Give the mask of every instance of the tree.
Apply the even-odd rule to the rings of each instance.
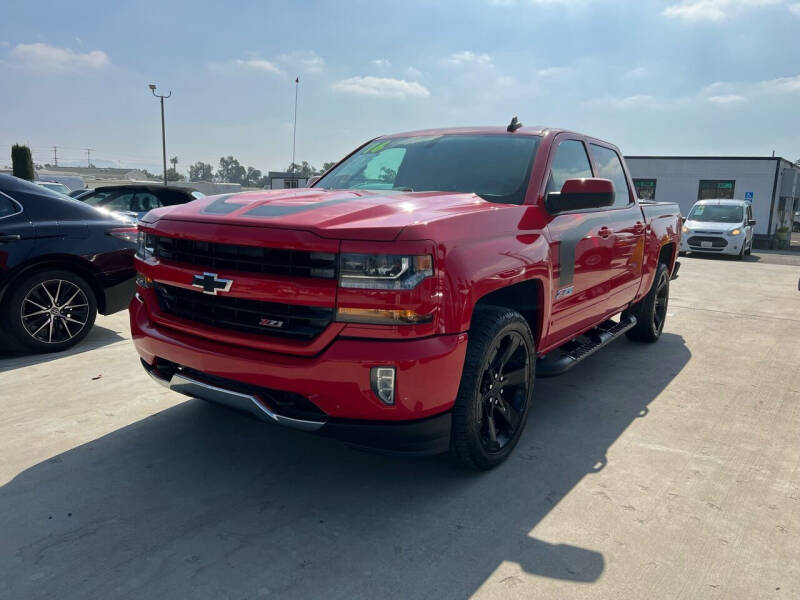
[[[252,167],[247,167],[245,178],[245,182],[243,185],[250,187],[264,187],[259,185],[259,183],[262,178],[261,171]]]
[[[199,161],[192,165],[189,166],[189,179],[192,181],[213,181],[213,165]]]
[[[237,183],[244,185],[246,181],[246,177],[247,171],[234,157],[229,155],[228,157],[221,157],[219,161],[219,167],[217,171],[217,178],[220,182]]]
[[[13,175],[19,178],[33,181],[34,177],[34,170],[31,152],[29,147],[25,145],[13,144],[11,153],[12,159],[12,169]]]
[[[322,164],[321,172],[325,172],[337,164],[336,162],[326,162]]]
[[[179,161],[177,156],[174,156],[170,158],[169,161],[172,165],[172,169],[175,170]]]
[[[175,168],[171,167],[166,171],[166,177],[167,181],[183,181],[185,178],[185,176],[177,172]]]
[[[293,163],[287,167],[286,172],[293,174],[299,175],[301,177],[307,178],[317,174],[316,169],[306,161],[303,161],[301,164]]]

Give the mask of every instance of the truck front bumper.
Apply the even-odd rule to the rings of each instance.
[[[317,356],[305,357],[271,353],[245,347],[220,343],[159,326],[151,321],[144,303],[135,297],[129,306],[133,340],[145,368],[153,378],[175,391],[247,412],[259,419],[340,439],[355,446],[394,453],[421,455],[446,451],[449,446],[450,412],[458,391],[467,343],[467,334],[446,335],[406,341],[338,338]],[[370,381],[371,368],[391,366],[396,369],[395,404],[386,406],[373,392]]]

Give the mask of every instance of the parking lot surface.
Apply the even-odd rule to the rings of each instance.
[[[0,355],[0,597],[5,598],[485,598],[800,598],[800,317],[799,266],[756,256],[744,262],[688,257],[672,287],[669,316],[663,338],[653,346],[619,340],[560,378],[538,380],[526,432],[511,459],[493,472],[479,474],[463,471],[446,459],[400,459],[356,452],[332,441],[250,420],[237,414],[164,390],[145,375],[130,341],[125,313],[103,318],[86,341],[65,354],[40,356]]]

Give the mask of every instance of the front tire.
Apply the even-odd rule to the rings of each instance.
[[[5,311],[9,332],[17,342],[26,348],[38,352],[55,352],[65,350],[82,340],[90,331],[96,318],[97,306],[95,294],[87,281],[72,272],[61,270],[42,270],[14,283]]]
[[[477,470],[488,470],[502,463],[510,454],[518,442],[525,425],[532,397],[536,358],[533,336],[526,320],[516,311],[501,307],[483,306],[475,309],[469,334],[469,341],[459,390],[453,412],[451,445],[452,453],[466,467]]]
[[[661,336],[666,318],[669,296],[670,275],[668,267],[663,263],[659,263],[650,291],[643,299],[629,308],[626,313],[637,317],[637,324],[626,333],[630,340],[652,343],[657,341]]]

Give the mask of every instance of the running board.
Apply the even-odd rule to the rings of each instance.
[[[636,325],[637,321],[633,315],[621,317],[619,323],[609,320],[588,331],[569,343],[537,360],[536,377],[550,377],[562,374],[577,364],[622,335]],[[587,338],[586,341],[577,341],[582,338]]]

